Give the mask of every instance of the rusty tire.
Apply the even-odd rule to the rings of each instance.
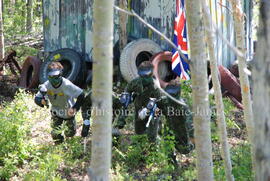
[[[237,78],[226,68],[222,66],[218,66],[219,70],[221,79],[221,86],[232,96],[239,102],[241,103],[242,99],[241,92],[241,88]]]
[[[232,95],[228,94],[227,95],[231,100],[237,108],[243,110],[244,109],[242,104],[235,99]]]
[[[230,70],[230,71],[235,77],[239,78],[239,72],[238,65],[238,61],[236,61],[229,70]]]
[[[29,88],[35,88],[38,86],[39,82],[39,76],[40,68],[42,63],[37,57],[33,56],[28,56],[24,62],[22,68],[21,77],[20,75],[19,85],[20,87]]]
[[[137,68],[143,61],[147,61],[150,60],[153,55],[161,51],[161,50],[160,46],[153,41],[149,39],[139,39],[131,42],[124,48],[121,54],[120,59],[120,70],[123,77],[127,82],[129,82],[138,77]]]
[[[159,80],[160,84],[161,87],[164,88],[169,84],[169,80],[170,81],[177,78],[177,75],[173,72],[171,67],[172,57],[172,53],[168,51],[164,51],[166,52],[161,52],[154,55],[151,59],[152,65],[153,63],[154,69],[153,73],[155,77],[155,78]]]
[[[211,71],[210,62],[208,62],[207,65],[207,76],[209,89],[210,91],[213,87],[212,74],[211,75],[212,72]],[[218,72],[218,77],[219,83],[221,81],[220,72]]]

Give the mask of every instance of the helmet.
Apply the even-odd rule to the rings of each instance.
[[[62,70],[58,69],[49,69],[48,76],[61,76],[62,74]]]
[[[138,68],[138,73],[140,77],[141,77],[150,76],[148,77],[152,76],[153,72],[153,66],[150,61],[145,61],[141,63]]]

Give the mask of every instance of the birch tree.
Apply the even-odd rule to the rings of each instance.
[[[193,117],[195,132],[195,139],[197,159],[197,164],[196,162],[198,179],[200,181],[213,181],[212,154],[211,136],[210,129],[210,115],[209,102],[208,91],[207,70],[206,53],[204,37],[204,31],[203,26],[201,9],[200,0],[193,0],[191,1],[186,1],[186,9],[188,28],[190,47],[191,63],[192,89],[193,111],[194,115]]]
[[[221,88],[220,83],[218,76],[219,72],[218,71],[218,67],[217,60],[215,55],[215,51],[213,29],[210,13],[209,7],[206,6],[207,3],[206,0],[202,0],[203,14],[204,24],[205,28],[209,28],[206,31],[206,41],[207,43],[210,60],[210,64],[212,79],[214,90],[215,100],[217,112],[217,121],[219,130],[219,134],[222,148],[221,153],[222,151],[222,156],[224,160],[226,175],[227,180],[229,181],[233,181],[234,179],[233,175],[232,174],[232,168],[230,156],[229,146],[227,138],[227,134],[225,118],[224,111],[224,106],[222,98]]]
[[[33,31],[32,30],[33,13],[33,0],[27,0],[27,15],[26,30],[29,32]]]
[[[109,172],[111,164],[111,144],[112,140],[111,135],[112,109],[112,90],[113,46],[113,7],[114,1],[103,0],[94,1],[93,10],[94,8],[93,21],[93,43],[94,47],[93,52],[93,71],[92,94],[92,103],[93,107],[92,114],[93,123],[92,127],[93,133],[92,137],[91,158],[91,165],[89,169],[89,176],[91,180],[96,181],[106,180],[110,180]]]
[[[253,155],[254,151],[253,136],[254,125],[253,118],[253,114],[251,98],[250,90],[250,86],[248,78],[248,71],[246,61],[245,35],[244,22],[245,22],[244,17],[245,19],[244,14],[242,10],[242,5],[240,0],[230,0],[230,1],[232,5],[233,13],[234,25],[236,37],[236,43],[238,50],[240,50],[244,56],[241,56],[237,55],[237,58],[239,62],[239,72],[241,88],[242,99],[244,110],[244,117],[247,127],[248,132],[248,136],[251,146],[252,157],[253,163],[253,168],[254,166],[254,159]]]
[[[255,171],[256,181],[270,181],[270,118],[270,87],[269,80],[270,74],[269,70],[270,60],[270,29],[269,31],[270,23],[270,6],[269,1],[261,1],[260,14],[260,20],[258,32],[258,41],[256,50],[255,55],[255,64],[252,69],[253,81],[253,85],[254,87],[253,92],[254,102],[253,107],[254,111],[255,129],[254,128],[256,142],[255,143],[255,152],[256,158]]]
[[[4,41],[3,26],[3,14],[2,10],[3,0],[0,0],[0,61],[2,61],[4,57],[5,52],[4,45]],[[0,70],[0,75],[3,74],[3,70],[4,69]]]

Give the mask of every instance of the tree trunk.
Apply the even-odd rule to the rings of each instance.
[[[32,32],[32,28],[33,14],[33,1],[31,0],[27,0],[27,18],[26,29],[28,32]]]
[[[92,98],[92,103],[93,107],[92,114],[93,124],[92,128],[93,132],[92,139],[91,165],[89,169],[89,176],[91,180],[96,181],[106,180],[110,180],[109,174],[111,163],[111,144],[112,140],[111,135],[112,111],[112,90],[113,50],[113,9],[114,1],[103,0],[94,1],[93,28],[93,41],[94,45],[93,54],[93,67]]]
[[[27,24],[27,0],[23,0],[19,1],[21,2],[17,1],[18,6],[21,6],[21,10],[16,10],[19,11],[20,11],[20,13],[23,18],[22,27],[21,25],[21,30],[22,32],[26,32],[27,28],[26,30]]]
[[[202,18],[201,8],[200,4],[200,0],[194,0],[190,1],[186,1],[186,9],[188,28],[188,32],[190,44],[191,65],[192,87],[193,112],[194,116],[195,139],[197,159],[197,163],[198,181],[212,181],[213,179],[212,147],[211,143],[210,122],[210,115],[209,102],[208,91],[207,70],[206,53],[204,37],[204,32]]]
[[[239,62],[239,72],[241,88],[242,99],[244,110],[244,117],[247,127],[248,135],[251,146],[252,158],[253,166],[254,168],[254,147],[253,138],[254,134],[253,133],[254,129],[253,114],[251,98],[250,90],[250,86],[247,73],[246,56],[245,35],[244,22],[245,22],[244,18],[245,18],[244,14],[242,10],[242,5],[240,0],[230,0],[230,1],[232,5],[234,21],[234,24],[236,36],[236,42],[237,48],[241,51],[244,56],[242,57],[238,56],[237,58]]]
[[[222,157],[224,160],[226,175],[227,180],[229,181],[233,181],[234,179],[233,175],[232,174],[232,167],[231,163],[229,146],[227,138],[227,134],[225,118],[224,111],[224,106],[222,98],[221,87],[218,75],[219,74],[217,60],[215,56],[215,50],[213,30],[210,13],[209,7],[206,7],[206,0],[202,1],[203,12],[204,26],[208,28],[210,30],[206,30],[206,40],[208,47],[209,54],[212,79],[214,90],[215,97],[215,101],[217,108],[217,120],[221,142],[222,148],[221,153],[222,151]]]
[[[4,57],[5,51],[4,45],[4,41],[3,26],[3,21],[2,14],[3,16],[2,10],[3,0],[0,0],[0,61],[2,61]],[[4,73],[4,69],[3,69],[1,70],[0,71],[0,75]]]
[[[119,12],[119,17],[120,31],[119,29],[120,33],[119,44],[119,48],[120,52],[121,52],[127,43],[127,31],[126,27],[127,21],[127,15],[125,13],[121,12]],[[127,1],[125,0],[119,0],[119,7],[123,9],[127,9]]]
[[[260,14],[260,20],[258,32],[258,41],[256,50],[255,55],[255,64],[252,69],[253,81],[253,85],[254,87],[253,92],[254,102],[253,106],[254,110],[255,130],[254,128],[255,136],[255,150],[256,160],[255,169],[256,181],[270,181],[270,118],[270,84],[269,80],[270,74],[269,70],[270,60],[270,32],[268,28],[270,27],[270,5],[268,1],[261,1]]]

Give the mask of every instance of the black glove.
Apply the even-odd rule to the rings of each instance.
[[[90,126],[90,120],[85,120],[82,128],[81,135],[83,137],[87,137],[89,132]]]

